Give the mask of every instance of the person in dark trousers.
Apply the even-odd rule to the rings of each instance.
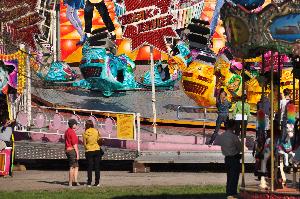
[[[86,129],[83,135],[83,141],[85,148],[85,155],[88,162],[88,169],[87,173],[88,175],[87,186],[91,186],[92,178],[92,174],[93,166],[95,166],[95,182],[94,186],[100,186],[100,165],[101,155],[99,141],[100,143],[101,137],[99,131],[95,128],[93,123],[91,120],[87,120],[89,121],[86,121],[85,129]]]
[[[115,28],[112,20],[109,15],[109,13],[104,1],[105,0],[87,0],[85,4],[84,12],[85,28],[85,32],[89,35],[90,35],[92,27],[93,11],[95,6],[103,20],[104,23],[110,33],[111,39],[111,40],[115,40],[116,38],[116,36],[114,32]]]
[[[219,96],[218,96],[216,105],[218,110],[218,117],[217,117],[215,130],[211,137],[211,138],[208,144],[211,145],[213,144],[218,134],[218,132],[220,128],[222,123],[224,123],[226,129],[227,122],[229,118],[229,110],[231,107],[231,103],[227,100],[227,96],[226,92],[222,89],[220,92]]]
[[[250,106],[247,102],[247,95],[244,95],[245,102],[244,103],[244,118],[242,114],[243,112],[242,97],[240,97],[238,101],[236,103],[232,112],[232,115],[235,120],[235,132],[239,137],[242,130],[242,123],[244,123],[245,131],[247,130],[248,119],[249,119],[251,113],[250,112]]]
[[[239,178],[240,171],[241,167],[240,161],[241,155],[240,155],[242,147],[242,144],[239,138],[234,132],[235,125],[235,121],[233,120],[229,120],[227,124],[227,129],[224,133],[220,135],[220,144],[222,152],[222,153],[225,157],[225,168],[227,173],[226,194],[228,199],[231,198],[236,198],[237,193],[237,189]]]
[[[280,112],[281,117],[280,119],[281,123],[282,135],[282,139],[285,139],[287,134],[287,114],[286,107],[287,105],[290,101],[291,100],[290,95],[290,90],[286,88],[283,92],[283,96],[281,100],[280,101],[280,110],[281,114]]]

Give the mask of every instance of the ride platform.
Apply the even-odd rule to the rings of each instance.
[[[248,186],[240,188],[240,192],[241,198],[248,199],[260,199],[264,198],[273,199],[299,199],[300,197],[300,193],[299,188],[293,187],[286,187],[281,189],[277,189],[274,191],[268,190],[264,190],[260,189],[257,185],[248,185]]]
[[[59,89],[32,87],[32,96],[35,101],[46,106],[63,107],[70,107],[80,109],[84,109],[119,112],[139,112],[141,115],[141,122],[153,122],[153,118],[151,98],[151,90],[144,90],[134,91],[130,90],[126,91],[120,91],[109,97],[103,97],[100,91],[92,91],[81,89],[70,89],[70,87],[64,87]],[[194,107],[198,106],[193,100],[186,96],[182,89],[180,89],[180,84],[173,90],[161,90],[156,92],[156,101],[157,123],[179,125],[189,125],[202,126],[204,122],[197,119],[204,118],[203,110],[198,110],[186,109],[180,112],[182,120],[177,117],[177,108],[180,106],[185,106]],[[216,109],[212,107],[207,110],[205,117],[205,125],[208,126],[214,127],[217,116]],[[255,129],[255,117],[251,116],[249,120],[247,128],[251,129]]]
[[[103,158],[105,160],[131,160],[138,164],[173,163],[224,163],[224,158],[216,138],[216,145],[209,146],[205,143],[210,137],[214,129],[217,114],[214,108],[209,108],[204,117],[203,111],[196,111],[192,109],[183,109],[179,119],[177,113],[178,106],[198,106],[193,100],[186,96],[180,84],[176,85],[174,90],[157,90],[156,95],[157,123],[157,135],[153,133],[152,124],[153,120],[151,98],[151,90],[127,91],[119,91],[108,97],[104,97],[99,91],[92,91],[59,85],[53,88],[47,87],[45,88],[43,84],[35,84],[32,88],[32,100],[35,105],[62,108],[68,108],[116,112],[131,112],[140,113],[141,117],[141,128],[140,151],[137,151],[137,141],[109,139],[104,139],[104,145],[107,151]],[[54,135],[29,132],[29,139],[20,139],[16,144],[16,159],[65,159],[64,145],[60,138],[64,134]],[[254,129],[254,117],[250,117],[250,121],[248,127],[246,143],[247,147],[245,163],[253,163],[251,152],[255,135]],[[196,120],[205,117],[204,121]],[[83,152],[79,158],[84,158]],[[54,113],[47,113],[50,117]],[[114,117],[111,112],[109,117]],[[76,114],[81,114],[77,110]]]

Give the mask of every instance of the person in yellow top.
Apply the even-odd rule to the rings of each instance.
[[[92,179],[92,173],[93,167],[95,164],[95,182],[94,186],[100,186],[99,181],[100,183],[100,165],[101,155],[99,142],[101,138],[99,131],[95,128],[93,123],[91,120],[87,120],[85,126],[85,131],[83,135],[83,141],[85,149],[85,155],[88,162],[88,167],[87,176],[88,174],[87,186],[91,187]]]

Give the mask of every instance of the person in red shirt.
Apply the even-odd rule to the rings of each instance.
[[[69,172],[69,186],[74,186],[72,185],[79,186],[78,179],[77,181],[79,165],[78,163],[79,157],[78,142],[78,138],[76,134],[75,129],[77,129],[77,121],[74,119],[70,119],[68,122],[69,128],[66,130],[65,135],[65,145],[66,155],[69,162],[70,169]]]

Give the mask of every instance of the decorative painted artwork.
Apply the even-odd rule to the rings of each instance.
[[[295,42],[300,39],[300,13],[296,14],[290,14],[282,16],[279,17],[274,20],[273,21],[271,26],[270,27],[270,31],[273,38],[276,39],[285,41],[290,42]]]
[[[176,28],[183,28],[189,23],[192,17],[199,18],[210,22],[213,13],[216,1],[214,0],[205,1],[189,0],[181,0],[171,8],[171,12],[178,21]],[[82,47],[76,45],[80,37],[68,20],[66,16],[66,6],[63,5],[63,0],[61,0],[60,15],[60,32],[61,60],[69,63],[80,62],[82,55],[81,56]],[[115,3],[111,0],[104,0],[106,4],[112,19],[116,28],[117,42],[118,45],[117,54],[125,54],[133,60],[150,60],[150,47],[148,46],[141,47],[139,50],[131,51],[130,46],[130,41],[126,39],[122,39],[122,30],[117,19],[120,15],[124,14],[125,10],[123,5],[119,3]],[[225,47],[225,38],[223,34],[224,29],[221,25],[221,20],[218,24],[216,31],[212,40],[214,44],[213,47],[214,52],[218,52],[219,48]],[[99,28],[104,26],[104,24],[96,9],[94,11],[93,28]],[[165,60],[169,59],[167,54],[154,49],[154,53],[153,54],[154,60]],[[84,13],[82,8],[78,12],[79,17],[84,27]]]

